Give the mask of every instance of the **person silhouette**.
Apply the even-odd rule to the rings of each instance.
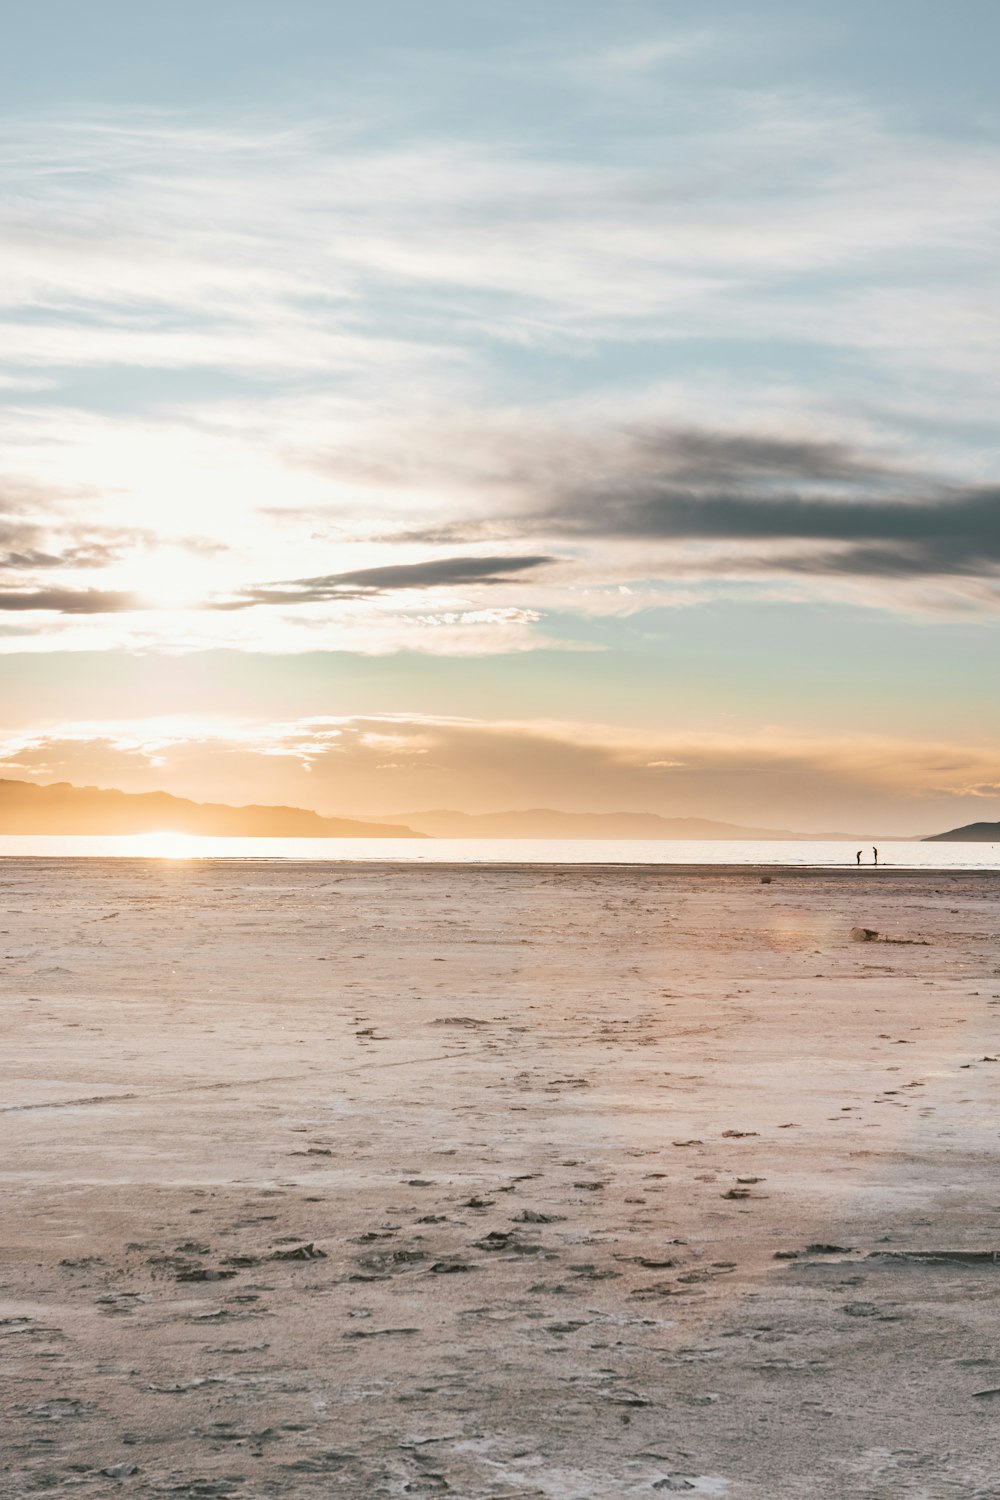
[[[873,846],[873,862],[877,867],[878,863],[878,848]]]
[[[858,866],[860,866],[862,861],[862,852],[859,848],[856,855],[856,861]]]

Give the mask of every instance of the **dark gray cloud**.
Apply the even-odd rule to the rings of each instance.
[[[387,565],[302,581],[317,586],[353,586],[368,590],[385,591],[403,588],[423,588],[466,583],[489,584],[503,582],[507,576],[553,563],[556,559],[547,555],[456,557],[432,559],[413,564]]]
[[[837,500],[816,496],[760,494],[693,494],[654,474],[613,483],[579,486],[557,507],[544,513],[545,525],[572,534],[653,541],[747,542],[806,545],[810,551],[791,556],[778,552],[743,566],[776,567],[793,572],[895,577],[930,575],[982,576],[1000,568],[1000,488],[983,488],[922,499],[873,496]],[[731,557],[724,562],[727,571],[741,565]]]
[[[446,424],[434,429],[435,444],[405,432],[394,448],[399,457],[377,463],[377,481],[463,489],[490,501],[489,510],[397,534],[394,541],[440,545],[489,545],[491,540],[536,537],[661,543],[698,542],[715,544],[693,563],[650,548],[651,576],[698,572],[717,575],[782,571],[799,575],[904,578],[932,577],[993,577],[1000,569],[1000,486],[952,487],[881,453],[847,440],[726,432],[659,421],[585,430],[525,425],[520,441],[513,418],[503,425],[459,421],[453,442],[448,442]],[[358,455],[325,455],[328,472],[358,459]]]
[[[564,534],[647,541],[759,544],[757,557],[704,558],[705,572],[785,571],[800,574],[895,578],[992,575],[1000,566],[1000,488],[989,486],[948,489],[845,442],[729,435],[705,430],[634,429],[624,463],[584,478],[575,476],[538,509],[541,523]]]
[[[555,562],[556,558],[546,555],[457,557],[439,558],[411,564],[388,565],[299,579],[271,582],[245,590],[230,600],[217,602],[211,607],[221,609],[239,609],[265,604],[283,605],[366,598],[401,590],[428,589],[444,586],[494,585],[509,581],[511,576]]]
[[[664,478],[669,475],[675,483],[689,483],[701,488],[724,484],[741,486],[765,481],[804,484],[831,483],[881,483],[897,472],[890,466],[842,441],[807,439],[789,439],[657,426],[642,426],[630,430],[636,458]]]
[[[85,615],[125,612],[142,608],[142,604],[131,594],[121,592],[52,588],[48,589],[12,590],[0,591],[0,612],[24,612],[41,611]]]

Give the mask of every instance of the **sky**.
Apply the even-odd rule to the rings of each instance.
[[[6,8],[0,65],[0,776],[387,815],[432,808],[638,810],[798,829],[926,833],[1000,815],[1000,115],[995,85],[1000,9],[984,0],[657,0],[459,0],[198,0],[149,7],[130,0],[40,0]]]

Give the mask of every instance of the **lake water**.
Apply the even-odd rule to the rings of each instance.
[[[818,868],[855,867],[857,843],[810,841],[526,840],[218,838],[166,832],[124,836],[0,836],[0,857],[199,859],[266,859],[339,862],[371,861],[429,863],[791,866]],[[1000,870],[1000,844],[938,843],[884,840],[879,845],[879,866],[899,869]],[[863,865],[872,867],[872,848],[864,845]]]

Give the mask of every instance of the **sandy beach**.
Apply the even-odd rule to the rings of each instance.
[[[743,1500],[1000,1498],[998,1083],[1000,1079],[1000,875],[980,873],[537,867],[429,867],[21,859],[1,865],[3,1267],[0,1273],[4,1496],[357,1497],[450,1494],[465,1500],[586,1500],[669,1492]]]

